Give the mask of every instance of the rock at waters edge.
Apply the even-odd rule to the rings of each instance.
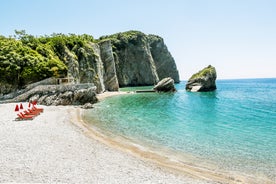
[[[217,76],[215,67],[214,67],[210,65],[209,66],[194,74],[188,81],[186,85],[186,89],[187,91],[196,92],[205,92],[212,91],[216,90],[216,80]]]
[[[175,86],[174,85],[174,80],[170,77],[168,77],[163,79],[156,85],[155,85],[153,89],[158,92],[175,92],[176,90]]]

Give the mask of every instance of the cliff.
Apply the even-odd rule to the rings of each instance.
[[[106,90],[111,91],[118,91],[119,87],[119,84],[116,71],[115,65],[115,61],[113,56],[113,52],[111,42],[110,40],[106,40],[99,43],[101,52],[101,56],[104,68],[104,73],[103,77],[104,83]]]
[[[187,91],[198,92],[203,92],[212,91],[216,90],[216,83],[215,83],[217,76],[215,67],[214,67],[210,65],[209,66],[192,75],[192,76],[188,81],[186,85],[186,89]]]
[[[161,37],[153,35],[147,35],[138,31],[130,31],[102,37],[96,41],[91,35],[74,35],[54,34],[50,36],[40,37],[25,34],[23,30],[17,39],[0,37],[0,54],[2,54],[0,58],[0,77],[0,83],[2,87],[0,93],[0,97],[16,89],[24,89],[27,85],[50,77],[71,78],[74,84],[89,83],[93,83],[96,87],[96,92],[101,93],[105,91],[117,91],[119,87],[128,86],[154,85],[161,79],[167,77],[171,77],[175,82],[179,82],[179,74],[174,60]],[[17,50],[19,44],[22,48]],[[17,53],[16,58],[12,54]],[[4,70],[9,68],[11,71]]]
[[[127,86],[132,86],[153,85],[157,83],[160,79],[167,77],[171,77],[176,81],[174,82],[179,82],[179,76],[174,59],[169,52],[161,37],[153,35],[147,35],[141,32],[137,31],[128,31],[128,32],[113,34],[115,35],[105,36],[101,37],[100,40],[111,40],[112,47],[114,55],[115,66],[117,73],[118,82],[120,87]]]
[[[97,93],[101,93],[101,92],[105,91],[105,87],[103,79],[103,64],[100,55],[100,49],[99,45],[91,42],[88,42],[81,46],[77,45],[75,45],[73,49],[69,51],[69,48],[65,46],[64,51],[63,53],[62,51],[62,58],[68,69],[68,76],[72,77],[73,78],[75,83],[94,83],[97,88]]]
[[[94,83],[97,88],[97,93],[101,93],[106,90],[111,91],[117,91],[119,87],[130,86],[135,86],[154,85],[161,79],[167,77],[172,77],[177,84],[179,81],[179,74],[174,60],[161,37],[153,35],[147,35],[138,31],[128,31],[130,32],[118,33],[113,35],[101,37],[96,43],[88,42],[82,45],[76,45],[70,50],[66,45],[61,57],[68,68],[68,75],[73,77],[76,83]]]
[[[155,35],[149,35],[148,38],[148,42],[149,42],[151,54],[156,66],[156,70],[160,80],[161,79],[168,77],[170,77],[175,81],[173,82],[178,83],[180,82],[179,77],[179,73],[177,69],[177,67],[174,60],[172,56],[168,50],[167,47],[164,42],[163,38],[160,37]]]

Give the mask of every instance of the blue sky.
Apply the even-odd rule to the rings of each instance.
[[[20,30],[26,30],[27,34],[40,35],[49,35],[53,33],[61,33],[90,34],[97,38],[101,36],[131,30],[138,30],[148,34],[156,34],[164,38],[165,43],[175,60],[180,73],[181,79],[186,80],[194,73],[210,64],[216,67],[219,79],[276,77],[276,0],[104,0],[1,0],[0,13],[0,34],[6,36],[13,35],[15,29]]]

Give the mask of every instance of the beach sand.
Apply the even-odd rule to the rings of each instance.
[[[116,148],[108,146],[90,136],[89,130],[85,129],[82,124],[78,122],[80,113],[83,110],[78,107],[68,106],[43,106],[44,112],[31,121],[14,121],[16,117],[16,112],[14,112],[15,104],[0,104],[0,182],[3,183],[188,183],[215,183],[213,182],[200,180],[174,172],[151,162],[136,157],[128,153]],[[28,106],[25,102],[24,107]]]

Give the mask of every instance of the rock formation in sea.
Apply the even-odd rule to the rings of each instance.
[[[216,90],[216,80],[217,76],[215,67],[214,67],[210,65],[209,66],[201,70],[193,75],[192,76],[188,81],[186,85],[186,89],[187,91],[198,92],[203,92],[212,91]]]
[[[166,77],[168,78],[165,78],[160,81],[159,81],[157,85],[155,85],[153,89],[157,92],[175,92],[176,90],[175,86],[174,85],[174,80],[170,77]]]

